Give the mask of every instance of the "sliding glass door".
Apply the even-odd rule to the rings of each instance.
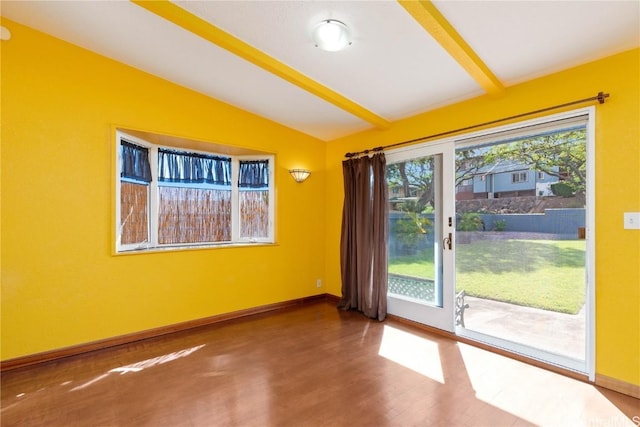
[[[568,113],[393,151],[387,154],[387,172],[390,218],[388,297],[389,313],[576,371],[593,374],[593,224],[593,161],[590,155],[593,148],[593,108]]]

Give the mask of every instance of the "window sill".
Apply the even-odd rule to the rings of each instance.
[[[179,252],[190,251],[213,250],[236,248],[257,247],[261,247],[280,246],[274,242],[230,242],[228,243],[208,244],[184,246],[170,246],[154,247],[122,250],[113,252],[115,256],[124,255],[131,255],[156,253]]]

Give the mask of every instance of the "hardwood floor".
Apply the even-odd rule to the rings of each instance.
[[[467,345],[421,331],[391,320],[381,323],[369,320],[354,312],[341,312],[328,302],[310,305],[218,324],[36,366],[2,373],[1,426],[217,426],[511,426],[534,425],[573,426],[640,426],[640,400],[606,390]]]

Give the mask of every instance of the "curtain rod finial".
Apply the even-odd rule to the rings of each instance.
[[[597,96],[597,99],[600,104],[602,104],[605,102],[605,98],[608,98],[610,95],[607,93],[599,92]]]

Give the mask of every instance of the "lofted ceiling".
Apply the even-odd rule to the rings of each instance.
[[[241,1],[0,1],[0,13],[4,17],[323,140],[330,140],[367,129],[388,127],[390,122],[484,94],[499,97],[509,86],[640,46],[640,1]],[[341,52],[326,52],[315,47],[311,34],[313,26],[325,19],[338,19],[350,28],[353,43]]]

